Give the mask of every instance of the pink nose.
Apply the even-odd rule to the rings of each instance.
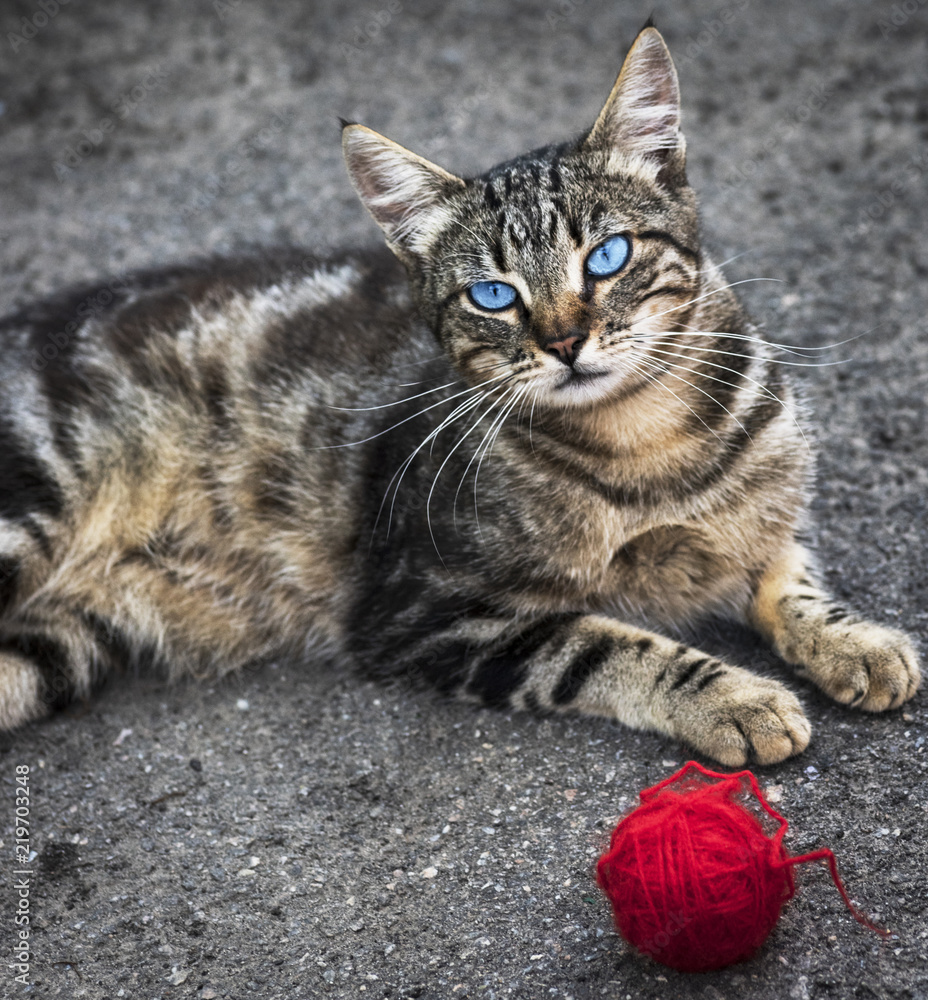
[[[547,352],[554,354],[562,361],[567,364],[571,364],[578,350],[578,346],[584,338],[577,336],[569,336],[547,344],[545,348]]]

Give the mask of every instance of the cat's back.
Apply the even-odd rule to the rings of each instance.
[[[2,515],[24,525],[54,558],[130,558],[134,552],[164,552],[221,579],[244,574],[216,564],[218,559],[265,560],[295,568],[303,591],[327,588],[350,556],[354,542],[358,449],[349,446],[369,435],[385,383],[410,381],[408,363],[422,357],[423,327],[414,321],[404,271],[388,251],[361,251],[322,258],[297,250],[282,250],[248,258],[203,260],[189,265],[141,272],[79,288],[27,307],[0,320],[0,454]]]
[[[48,447],[50,461],[66,479],[69,471],[90,474],[95,463],[112,461],[113,449],[123,449],[135,431],[140,440],[153,440],[171,428],[189,438],[204,435],[220,444],[264,426],[269,433],[281,433],[313,407],[352,406],[355,399],[366,399],[383,380],[381,372],[400,362],[425,332],[414,320],[404,270],[386,249],[337,254],[325,259],[297,249],[283,249],[249,257],[204,259],[187,265],[142,271],[78,287],[22,308],[0,320],[0,346],[5,360],[0,373],[0,432],[6,445]],[[334,434],[345,420],[331,414]]]
[[[71,373],[82,377],[95,366],[137,377],[141,384],[178,373],[160,371],[170,353],[191,365],[214,348],[221,349],[229,361],[242,356],[255,363],[255,383],[262,374],[301,366],[325,374],[375,367],[392,347],[390,334],[409,329],[410,305],[404,270],[386,249],[344,252],[323,258],[298,248],[284,248],[248,256],[203,258],[184,265],[143,270],[78,286],[26,306],[0,319],[0,341],[4,349],[4,374],[32,372],[52,397]]]

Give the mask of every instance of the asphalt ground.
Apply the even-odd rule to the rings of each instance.
[[[885,942],[852,921],[823,867],[807,867],[772,939],[753,961],[717,973],[683,976],[629,953],[590,874],[611,827],[642,790],[688,759],[686,747],[604,721],[487,712],[402,687],[361,682],[331,663],[283,663],[206,686],[124,675],[95,700],[0,740],[0,995],[89,998],[662,998],[919,998],[928,996],[928,710],[923,692],[901,711],[873,717],[839,708],[796,680],[815,732],[802,756],[758,773],[790,822],[790,853],[831,845],[853,897],[895,933]],[[214,251],[293,242],[317,248],[374,242],[379,235],[352,193],[340,159],[338,116],[365,122],[457,172],[478,171],[513,153],[579,132],[592,122],[650,5],[584,0],[342,3],[244,0],[137,2],[2,0],[0,25],[0,309],[75,282]],[[842,364],[796,370],[815,417],[820,458],[814,514],[822,569],[836,596],[877,620],[908,629],[926,650],[926,534],[928,338],[928,8],[923,1],[656,2],[652,11],[679,63],[692,182],[701,195],[705,239],[731,280],[774,279],[742,285],[748,305],[775,341],[814,347],[841,343],[822,358]],[[745,634],[715,628],[702,645],[762,672],[787,679],[788,670]],[[28,897],[15,887],[16,768],[29,767]],[[12,960],[20,898],[28,899],[31,937],[24,985]]]

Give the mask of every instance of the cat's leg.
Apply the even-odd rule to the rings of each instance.
[[[866,621],[833,601],[817,584],[808,569],[808,556],[798,543],[765,572],[758,585],[750,612],[750,621],[770,642],[781,657],[796,667],[799,675],[809,679],[838,702],[871,711],[881,711],[897,707],[913,696],[921,681],[918,658],[912,643],[904,633]]]
[[[447,693],[455,692],[494,706],[512,705],[535,711],[575,711],[614,718],[634,728],[653,729],[686,742],[708,756],[730,766],[774,763],[804,750],[811,731],[797,698],[783,685],[728,664],[669,639],[599,615],[559,614],[530,620],[469,616],[430,625],[426,615],[400,635],[383,629],[366,640],[363,656],[417,675]]]
[[[0,729],[9,729],[47,714],[54,703],[71,686],[56,664],[55,642],[43,631],[28,630],[21,644],[11,637],[18,629],[10,630],[16,607],[23,593],[31,589],[38,574],[47,568],[50,542],[37,512],[15,519],[0,518]]]
[[[104,662],[91,628],[69,609],[45,607],[41,612],[27,615],[0,626],[0,729],[11,729],[25,722],[39,718],[88,693]]]
[[[72,544],[69,554],[44,567],[38,581],[19,589],[0,621],[0,729],[9,729],[87,696],[110,671],[131,668],[173,676],[215,677],[278,655],[293,655],[302,648],[313,617],[306,617],[303,629],[295,626],[306,602],[304,593],[293,591],[286,581],[279,587],[271,565],[258,556],[248,564],[240,551],[232,567],[206,547],[196,545],[187,553],[179,549],[168,555],[154,542],[114,554],[110,547],[84,549]],[[254,587],[255,579],[268,581],[264,587]]]
[[[56,581],[57,574],[67,578],[67,573],[48,565],[36,567],[37,562],[48,563],[41,552],[29,552],[26,546],[19,549],[19,558],[9,557],[0,558],[0,570],[4,571],[4,582],[0,582],[0,600],[6,595],[6,605],[0,617],[0,729],[12,729],[26,722],[40,718],[90,693],[91,688],[113,665],[115,653],[130,654],[129,644],[122,636],[115,636],[112,629],[84,603],[74,600]]]

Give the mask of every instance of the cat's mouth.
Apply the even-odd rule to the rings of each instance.
[[[610,374],[608,369],[595,368],[580,370],[576,368],[572,368],[560,382],[556,386],[557,390],[582,386],[590,384]]]
[[[628,373],[620,366],[605,367],[591,366],[589,367],[573,367],[551,384],[547,396],[549,404],[568,407],[594,405],[611,397],[614,393],[628,378]]]

